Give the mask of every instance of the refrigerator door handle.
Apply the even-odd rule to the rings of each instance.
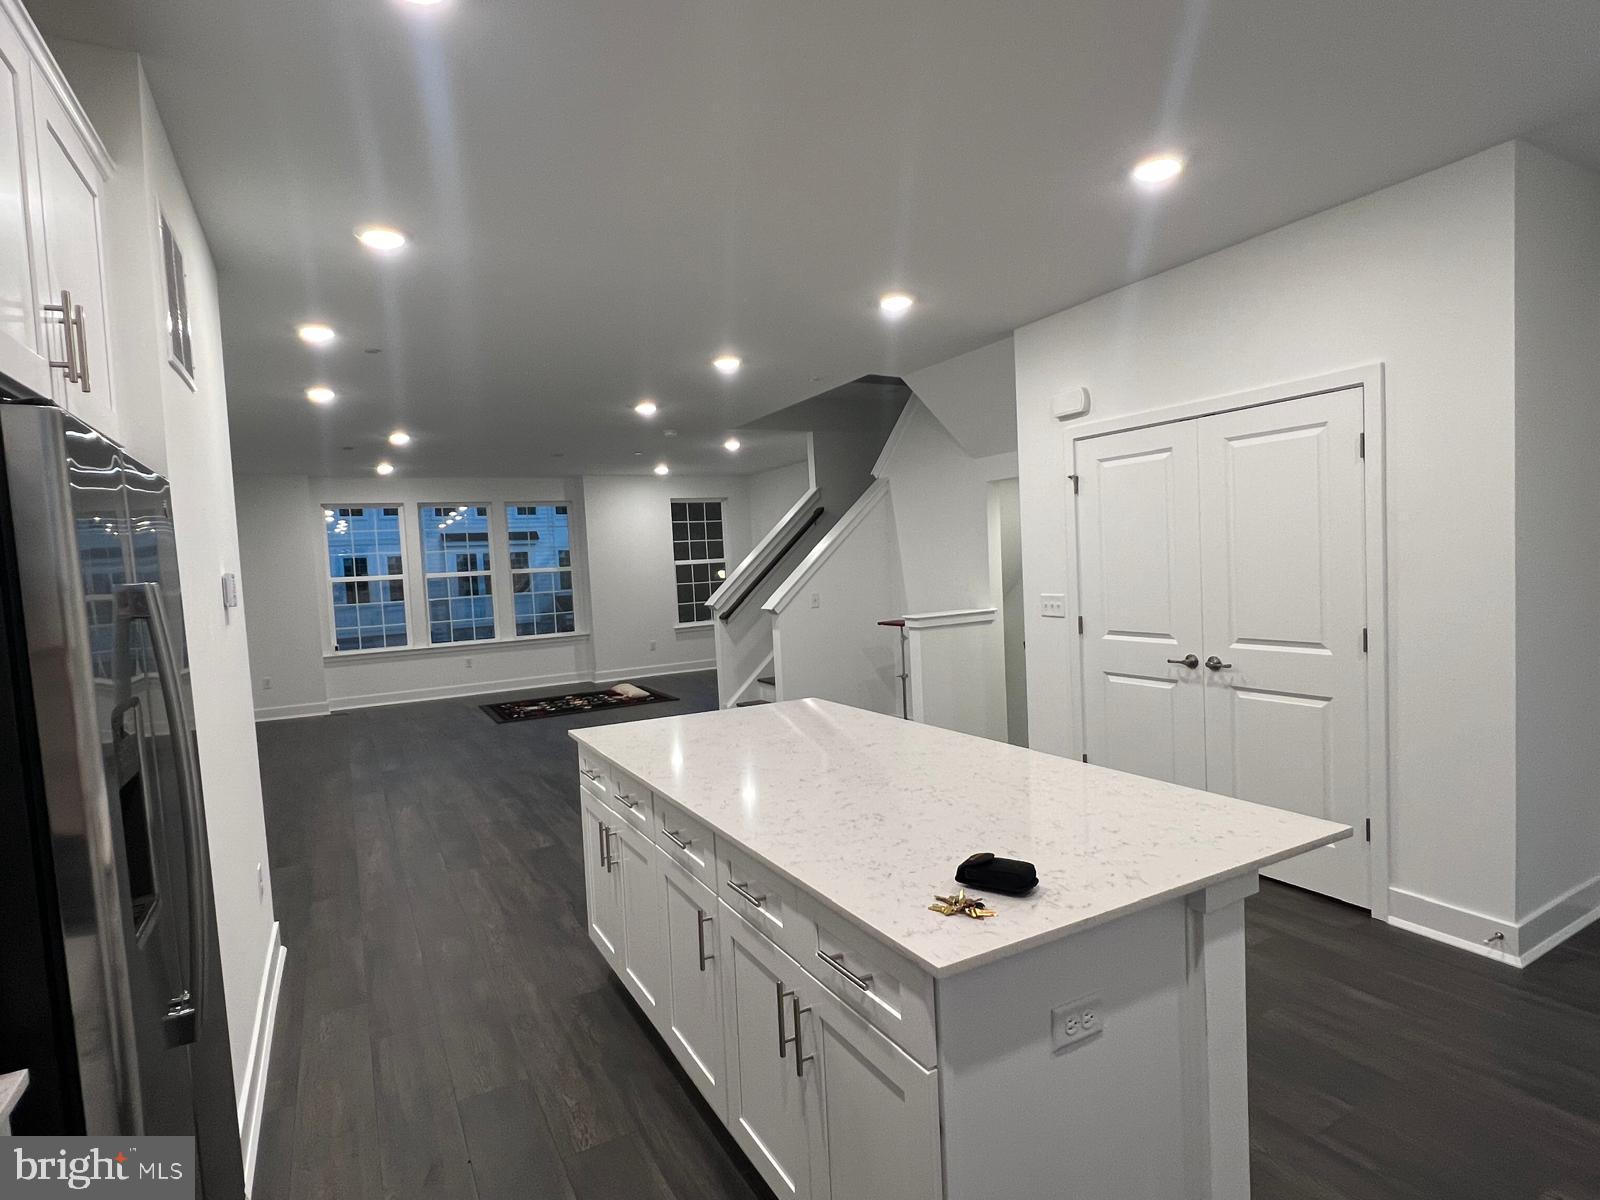
[[[167,1045],[174,1047],[195,1043],[204,1009],[210,932],[209,871],[201,841],[205,824],[197,781],[194,745],[183,704],[178,668],[158,586],[153,583],[129,583],[116,587],[119,622],[144,621],[149,628],[169,731],[175,750],[189,893],[189,949],[186,974],[187,982],[169,1001],[163,1024]]]

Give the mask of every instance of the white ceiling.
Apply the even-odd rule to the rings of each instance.
[[[1102,292],[1600,104],[1600,10],[1592,0],[1003,0],[953,5],[913,0],[451,0],[434,12],[388,0],[39,0],[34,11],[49,33],[138,49],[220,267],[234,444],[242,471],[364,471],[397,423],[418,435],[405,469],[435,474],[632,471],[665,457],[679,471],[729,468],[721,439],[751,419],[865,373],[901,375],[991,342],[1011,329]],[[1126,184],[1127,166],[1148,151],[1169,146],[1189,154],[1192,167],[1173,189],[1152,199]],[[373,261],[350,234],[372,219],[402,226],[415,243],[395,261]],[[752,434],[736,463],[748,470],[799,457],[792,434]],[[336,348],[316,354],[295,342],[293,324],[315,316],[342,331]],[[899,327],[879,320],[874,297],[897,285],[921,300]],[[707,365],[725,347],[744,354],[746,370],[727,383]],[[311,408],[302,390],[325,379],[344,397],[330,411]],[[647,392],[663,409],[648,427],[629,410]]]

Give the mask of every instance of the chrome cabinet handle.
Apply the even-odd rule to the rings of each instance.
[[[86,329],[83,306],[78,304],[75,308],[75,319],[77,344],[78,378],[83,394],[91,393],[91,388],[88,364]]]
[[[801,1019],[802,1015],[811,1011],[810,1007],[801,1008],[797,994],[790,992],[792,1010],[793,1032],[792,1040],[795,1048],[795,1072],[797,1078],[804,1078],[804,1064],[812,1060],[814,1056],[806,1055],[804,1051]]]
[[[1196,669],[1200,664],[1199,658],[1194,653],[1190,653],[1179,659],[1170,658],[1165,661],[1170,664],[1183,666],[1191,670]]]
[[[1205,663],[1206,667],[1212,671],[1228,670],[1233,668],[1233,664],[1222,662],[1218,656],[1213,655],[1208,657]]]
[[[617,831],[607,826],[605,832],[608,853],[607,870],[609,874],[613,868],[622,865],[621,861],[617,856],[615,852],[610,849],[611,839],[618,836]]]
[[[777,1013],[778,1053],[779,1059],[787,1058],[787,1047],[791,1039],[784,1032],[784,999],[792,994],[785,987],[781,979],[776,981],[775,985]]]
[[[118,622],[144,621],[148,628],[170,736],[174,744],[190,907],[187,983],[168,1001],[163,1023],[166,1042],[173,1047],[196,1042],[204,1018],[210,942],[215,915],[210,903],[211,883],[204,810],[199,787],[198,761],[180,687],[179,670],[158,584],[145,582],[119,585],[115,590]]]
[[[763,907],[767,895],[755,895],[748,890],[748,884],[729,880],[726,884],[730,889],[757,908]]]
[[[599,772],[580,766],[580,774],[591,781],[599,781]]]
[[[608,860],[609,840],[607,834],[607,827],[602,823],[597,823],[597,832],[599,844],[600,863],[609,873],[610,865]]]
[[[73,316],[74,310],[69,289],[63,289],[60,294],[60,305],[43,305],[44,312],[60,312],[62,320],[65,359],[61,360],[50,360],[48,366],[53,369],[59,368],[64,370],[64,378],[67,383],[77,383],[80,379]]]
[[[697,909],[697,930],[699,965],[699,971],[703,973],[706,971],[706,963],[714,959],[715,954],[708,954],[706,950],[705,932],[706,924],[713,919],[702,910]]]
[[[678,831],[663,828],[662,833],[676,846],[681,850],[687,851],[692,843],[693,839],[684,840],[680,837]]]
[[[619,792],[613,792],[614,796],[632,810],[637,809],[639,803],[626,794]]]
[[[816,957],[831,967],[856,987],[864,991],[869,990],[874,977],[872,974],[858,975],[852,971],[843,964],[844,954],[831,955],[819,950]]]

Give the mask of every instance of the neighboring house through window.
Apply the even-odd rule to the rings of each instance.
[[[489,509],[487,505],[424,505],[419,509],[425,588],[431,642],[435,644],[494,639],[495,633],[491,568]]]
[[[507,504],[506,509],[508,549],[517,637],[575,632],[574,595],[568,506],[561,504]]]
[[[676,575],[677,624],[684,625],[710,622],[711,614],[705,603],[726,577],[722,500],[673,500],[671,504],[673,547]]]
[[[408,644],[404,588],[404,566],[399,506],[328,506],[323,509],[332,603],[333,649],[341,651],[402,647]]]

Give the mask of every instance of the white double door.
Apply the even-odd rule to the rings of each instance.
[[[1267,871],[1279,879],[1370,908],[1367,831],[1366,594],[1362,391],[1351,389],[1076,441],[1077,505],[1085,751],[1093,763],[1349,824],[1355,836]]]

